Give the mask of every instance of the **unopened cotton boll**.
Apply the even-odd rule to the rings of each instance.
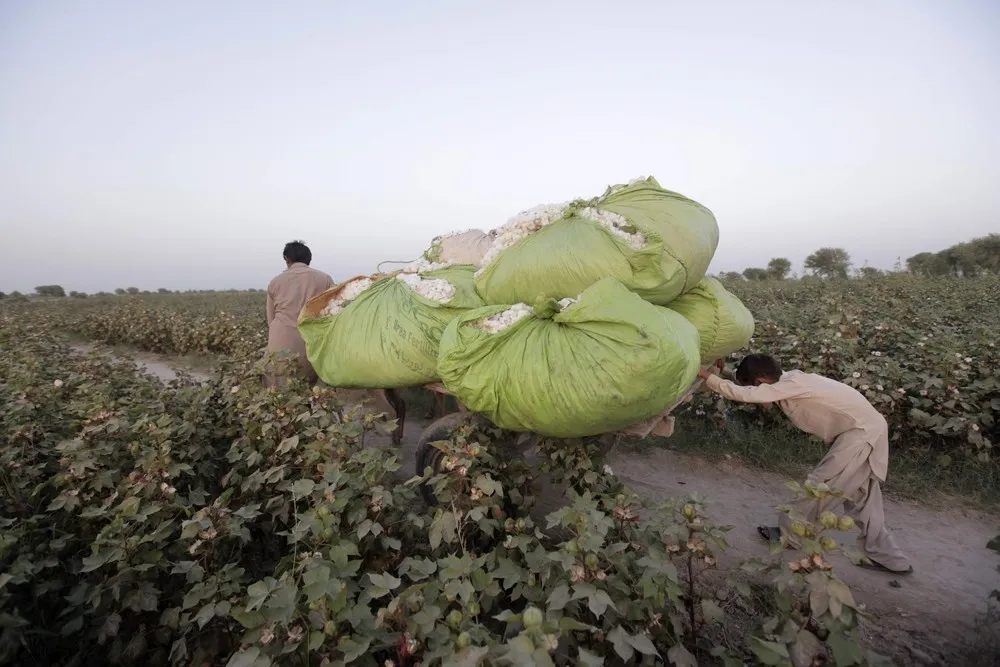
[[[345,285],[334,298],[330,300],[320,313],[321,317],[327,317],[341,312],[346,305],[355,299],[368,288],[372,286],[373,282],[370,278],[364,277],[353,280]]]
[[[479,328],[486,333],[493,334],[505,330],[522,319],[534,313],[534,309],[525,304],[521,303],[513,306],[495,315],[483,319],[474,324]]]
[[[441,303],[446,303],[454,297],[457,289],[446,280],[442,279],[423,279],[419,275],[409,274],[400,274],[396,278],[405,284],[422,297]]]

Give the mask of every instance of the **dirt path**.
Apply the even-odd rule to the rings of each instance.
[[[987,541],[1000,533],[1000,517],[966,509],[938,509],[888,498],[886,505],[887,522],[911,560],[915,572],[904,577],[857,567],[842,555],[833,558],[839,576],[848,584],[876,621],[878,636],[868,638],[876,649],[895,654],[900,665],[965,665],[969,649],[982,637],[981,621],[991,591],[1000,588],[1000,557],[984,547]],[[716,463],[664,449],[642,452],[619,448],[607,461],[616,475],[653,507],[665,500],[697,493],[709,498],[709,517],[717,524],[733,527],[728,536],[729,548],[719,561],[723,572],[750,558],[768,558],[768,546],[756,536],[756,525],[773,525],[777,514],[772,508],[789,500],[783,476],[751,469],[735,462]],[[414,473],[414,450],[427,421],[408,417],[405,427],[402,454],[404,477]],[[560,489],[541,491],[538,503],[542,515],[559,507],[562,502]],[[839,542],[852,547],[856,534],[835,533]]]
[[[979,625],[990,591],[1000,587],[999,559],[984,544],[1000,532],[1000,517],[964,509],[940,509],[889,499],[886,504],[887,522],[912,561],[916,572],[902,577],[858,568],[842,557],[835,558],[838,574],[848,583],[878,622],[881,638],[873,643],[888,641],[894,654],[909,655],[911,665],[958,665],[955,656],[967,651],[982,630]],[[724,570],[749,558],[768,556],[767,546],[756,535],[755,526],[775,523],[773,507],[787,500],[784,478],[734,463],[713,463],[664,449],[642,452],[618,449],[608,460],[615,474],[651,504],[697,492],[710,498],[709,516],[718,524],[734,526],[728,537],[730,548],[719,562]],[[401,454],[406,478],[413,474],[415,447],[427,422],[413,415],[407,419]],[[177,362],[158,355],[131,355],[148,372],[169,381],[176,375]],[[557,493],[548,492],[538,499],[540,507],[554,509],[561,503]],[[853,536],[843,533],[837,537],[849,545]],[[203,380],[205,373],[194,373]]]
[[[1000,532],[999,518],[967,510],[942,510],[889,499],[886,504],[887,522],[914,565],[915,573],[902,577],[858,568],[842,557],[835,559],[837,570],[884,629],[905,634],[910,653],[926,664],[956,664],[945,657],[969,646],[978,631],[978,621],[985,610],[989,592],[1000,587],[999,559],[984,544]],[[774,523],[775,513],[771,508],[787,500],[783,477],[729,463],[719,464],[665,450],[646,453],[620,452],[609,462],[615,473],[638,493],[654,502],[695,492],[706,495],[711,501],[709,513],[717,523],[734,526],[729,535],[730,552],[722,561],[722,566],[731,566],[751,556],[766,557],[768,547],[756,537],[754,526]],[[852,536],[839,533],[840,542],[851,543]],[[935,657],[930,663],[921,659],[926,656]]]

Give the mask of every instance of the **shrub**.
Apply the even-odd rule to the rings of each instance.
[[[50,664],[248,665],[361,664],[638,664],[658,656],[675,664],[740,664],[754,655],[766,664],[790,664],[791,656],[832,651],[838,664],[869,664],[857,644],[858,615],[849,591],[832,576],[821,553],[806,553],[813,565],[782,569],[775,616],[758,628],[757,636],[721,644],[726,604],[748,590],[740,582],[720,586],[709,577],[725,544],[725,530],[708,522],[700,497],[668,502],[645,521],[637,499],[601,464],[591,441],[545,441],[539,451],[555,484],[566,484],[569,504],[534,525],[531,466],[493,448],[504,433],[468,424],[440,444],[443,472],[427,474],[438,504],[427,508],[418,500],[419,479],[399,484],[396,452],[371,445],[394,428],[384,417],[346,409],[331,391],[294,386],[277,393],[260,385],[265,363],[229,362],[204,386],[183,377],[167,387],[126,363],[74,354],[54,337],[46,320],[8,316],[0,322],[0,352],[7,374],[0,388],[0,570],[0,662]],[[817,610],[819,584],[830,598]]]

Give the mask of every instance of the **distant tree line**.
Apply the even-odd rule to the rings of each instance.
[[[915,255],[906,260],[907,270],[911,273],[924,276],[974,276],[984,273],[1000,273],[1000,234],[992,234],[966,242],[954,245],[944,250],[934,253],[926,252]]]
[[[993,234],[958,244],[936,253],[923,252],[906,259],[906,272],[920,276],[963,276],[968,277],[989,273],[1000,273],[1000,234]],[[844,249],[825,247],[813,252],[804,260],[804,268],[808,275],[824,279],[846,279],[852,276],[852,262],[850,254]],[[719,275],[720,280],[731,282],[749,281],[785,280],[792,276],[792,263],[786,258],[779,257],[771,260],[765,268],[750,267],[740,272],[724,272]],[[884,275],[888,272],[864,264],[854,272],[858,278],[867,279]],[[893,273],[903,272],[899,261]]]
[[[148,290],[141,290],[137,287],[119,288],[115,289],[114,293],[103,291],[97,292],[92,295],[81,291],[66,291],[61,285],[42,285],[34,288],[33,296],[49,298],[88,298],[88,296],[99,297],[147,295],[214,294],[228,293],[232,294],[241,293],[263,293],[264,289],[254,288],[242,290],[237,289],[217,290],[172,290],[165,288],[158,288],[155,292]],[[17,290],[8,294],[0,291],[0,299],[23,300],[29,298]]]
[[[991,234],[963,243],[957,244],[939,252],[923,252],[908,258],[905,263],[907,272],[920,276],[951,276],[970,277],[986,273],[1000,273],[1000,234]],[[844,248],[823,247],[808,255],[804,262],[804,268],[808,275],[823,279],[845,279],[851,276],[852,259]],[[777,257],[771,259],[765,268],[751,267],[740,272],[730,271],[719,274],[719,279],[727,282],[784,280],[795,277],[792,272],[793,264],[788,258]],[[171,290],[161,287],[154,293],[159,295],[180,294],[257,293],[265,291],[259,288],[216,290]],[[66,297],[67,293],[61,285],[42,285],[35,288],[35,295],[39,297]],[[855,275],[863,279],[885,275],[885,271],[865,265],[856,270]],[[150,295],[155,292],[134,287],[114,289],[114,295]],[[8,295],[0,291],[0,298],[25,299],[24,295],[15,291]],[[86,292],[70,291],[68,296],[72,298],[87,298]],[[99,292],[93,296],[112,296],[106,292]],[[895,272],[902,272],[898,260]]]

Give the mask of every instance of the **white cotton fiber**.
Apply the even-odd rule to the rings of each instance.
[[[455,295],[457,289],[446,280],[442,279],[423,279],[418,275],[410,273],[404,273],[397,276],[397,279],[405,284],[422,297],[442,303],[448,303]]]
[[[486,333],[495,334],[508,328],[520,320],[534,313],[534,309],[527,305],[522,303],[513,306],[497,314],[478,321],[475,325]]]
[[[493,241],[489,249],[482,258],[481,266],[486,267],[506,249],[544,227],[560,219],[564,216],[568,203],[540,205],[520,213],[509,220],[502,226],[490,232]],[[481,268],[477,273],[481,273]]]
[[[328,317],[338,313],[351,302],[367,289],[372,286],[373,282],[370,278],[362,277],[353,280],[345,285],[334,298],[330,300],[320,313],[321,317]]]
[[[599,223],[609,231],[625,241],[634,249],[638,249],[646,245],[646,238],[641,233],[624,231],[623,227],[631,227],[629,221],[623,216],[612,212],[591,207],[586,207],[578,213],[579,217],[592,220]]]

